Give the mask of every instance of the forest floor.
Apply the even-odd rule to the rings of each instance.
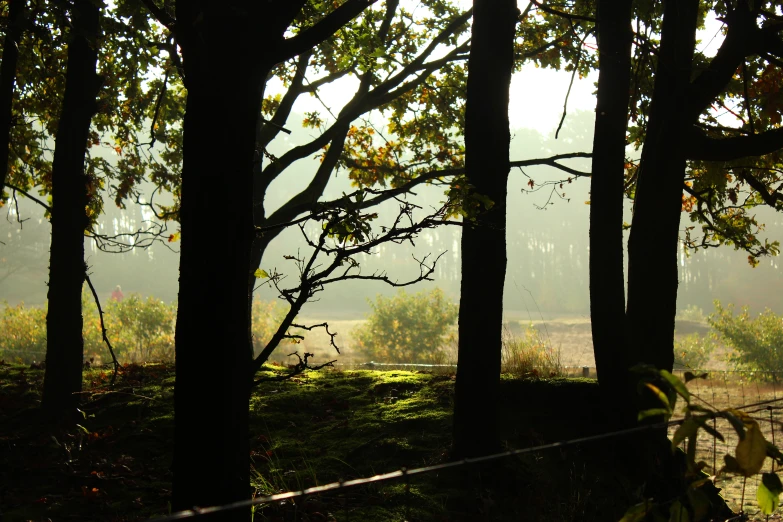
[[[109,384],[111,372],[98,369],[86,370],[81,413],[76,420],[55,426],[42,422],[37,412],[44,371],[21,366],[0,365],[0,512],[0,521],[139,521],[169,513],[173,420],[173,367],[164,364],[126,365],[113,388]],[[256,496],[276,493],[448,461],[453,403],[453,375],[420,372],[327,370],[305,374],[286,381],[262,384],[251,400],[251,474]],[[619,520],[628,505],[629,492],[623,493],[617,470],[628,462],[617,439],[609,439],[506,458],[491,464],[465,466],[412,476],[407,484],[401,480],[365,485],[257,507],[253,521],[414,521]],[[594,379],[517,380],[502,379],[501,431],[505,448],[522,448],[599,433],[604,424]],[[285,369],[268,367],[270,375]],[[756,495],[748,489],[747,503]]]

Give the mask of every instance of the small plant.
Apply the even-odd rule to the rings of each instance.
[[[684,403],[682,410],[683,417],[671,438],[671,449],[673,456],[672,473],[681,473],[680,477],[671,476],[669,480],[678,485],[679,493],[676,498],[650,499],[629,508],[620,522],[640,522],[650,520],[666,520],[678,522],[705,522],[715,520],[748,520],[743,513],[738,517],[731,513],[715,484],[716,480],[728,475],[758,479],[757,500],[761,513],[770,516],[779,507],[783,486],[773,467],[783,465],[783,454],[777,446],[766,439],[758,422],[750,413],[731,408],[717,409],[697,397],[686,386],[691,380],[705,378],[707,374],[698,375],[685,371],[684,382],[666,370],[657,370],[653,367],[641,366],[634,369],[643,377],[639,385],[639,390],[656,398],[659,406],[639,412],[639,421],[651,418],[662,418],[669,421],[676,412],[677,401],[681,399]],[[721,442],[726,442],[724,435],[717,430],[713,421],[718,419],[725,420],[737,434],[738,440],[734,452],[724,454],[723,467],[705,472],[711,466],[697,457],[697,444],[699,433],[703,432]],[[763,472],[768,457],[773,464],[770,472]],[[740,506],[744,505],[744,487]]]
[[[725,308],[716,300],[714,313],[710,315],[709,322],[712,327],[720,336],[724,342],[733,348],[733,352],[729,356],[729,362],[733,364],[735,368],[765,372],[783,372],[783,319],[768,309],[754,318],[750,314],[748,307],[743,307],[740,313],[735,316],[734,307],[731,303]]]
[[[701,369],[705,368],[715,347],[713,340],[707,336],[702,336],[698,333],[694,333],[674,341],[674,365],[675,369]]]
[[[424,291],[414,294],[408,294],[402,290],[391,298],[377,296],[376,301],[369,303],[373,310],[365,324],[355,329],[352,333],[357,349],[371,360],[404,363],[412,362],[435,363],[440,362],[443,357],[442,347],[448,342],[450,327],[455,323],[459,307],[447,300],[442,290],[436,288],[428,293]]]
[[[523,337],[516,337],[507,330],[504,332],[502,348],[502,367],[504,372],[517,376],[554,377],[563,375],[563,367],[561,363],[559,351],[552,348],[550,344],[533,325],[529,324],[526,329]]]

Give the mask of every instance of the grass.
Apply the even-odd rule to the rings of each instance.
[[[43,371],[17,366],[0,366],[0,473],[0,512],[4,521],[135,521],[168,513],[170,499],[173,370],[169,365],[129,365],[113,390],[108,387],[108,371],[86,370],[82,415],[56,427],[40,422],[37,411]],[[450,443],[454,376],[402,371],[330,371],[313,372],[284,382],[267,383],[258,388],[251,401],[252,484],[258,496],[396,470],[403,466],[411,468],[447,461]],[[474,466],[414,477],[408,486],[390,481],[257,508],[254,521],[335,521],[617,520],[630,502],[615,474],[617,455],[612,443],[532,454],[479,467]],[[501,383],[502,436],[506,447],[517,448],[596,433],[602,429],[595,381],[578,379],[523,380],[507,377]]]

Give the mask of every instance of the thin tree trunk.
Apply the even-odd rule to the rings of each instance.
[[[255,235],[253,219],[253,175],[256,117],[259,113],[258,85],[269,69],[233,48],[248,50],[264,44],[252,38],[257,32],[249,21],[236,23],[236,17],[211,14],[207,21],[198,5],[188,2],[177,2],[177,20],[186,28],[178,35],[182,42],[188,93],[184,125],[181,217],[180,289],[176,329],[176,363],[173,510],[223,504],[250,498],[249,455],[249,407],[252,353],[251,334],[251,290],[248,285],[252,243]],[[250,520],[249,509],[220,514],[208,520]]]
[[[454,431],[454,455],[462,458],[495,451],[499,446],[496,406],[501,366],[501,348],[503,293],[506,268],[506,203],[510,138],[508,114],[509,89],[514,59],[514,36],[518,13],[515,0],[475,0],[467,91],[465,135],[466,147],[466,175],[476,194],[489,197],[493,204],[489,210],[480,212],[474,222],[467,221],[462,233],[462,275],[459,320],[458,367],[455,392]]]
[[[10,130],[12,118],[12,105],[16,76],[16,72],[19,52],[18,47],[22,32],[22,28],[26,7],[26,0],[9,0],[9,13],[7,21],[7,26],[3,49],[2,61],[0,64],[0,196],[3,192],[8,175],[10,144]]]
[[[625,287],[623,263],[623,235],[624,171],[628,106],[631,76],[632,0],[599,0],[597,5],[599,70],[592,167],[590,219],[590,301],[593,344],[599,382],[605,397],[616,407],[623,398],[628,396],[624,389],[627,372],[627,346],[625,340]]]
[[[640,166],[629,245],[627,325],[630,339],[635,349],[630,362],[651,364],[658,368],[671,370],[673,365],[673,343],[678,282],[677,254],[680,216],[682,207],[683,183],[686,165],[684,144],[688,129],[687,98],[695,41],[699,0],[666,0],[652,103]]]
[[[84,169],[85,155],[91,120],[96,111],[96,98],[102,82],[96,72],[97,54],[96,44],[100,29],[100,7],[92,0],[75,0],[72,10],[72,25],[68,56],[65,93],[56,137],[52,171],[52,211],[47,323],[47,351],[42,406],[51,413],[65,413],[78,405],[82,382],[83,351],[81,297],[85,274],[84,251],[84,234],[90,223],[85,210],[90,200],[88,182]]]

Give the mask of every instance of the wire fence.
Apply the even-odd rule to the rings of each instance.
[[[667,422],[648,425],[497,453],[475,458],[470,458],[410,469],[404,467],[393,471],[368,477],[339,481],[319,486],[258,497],[220,506],[198,507],[174,513],[162,518],[150,519],[158,522],[164,522],[187,519],[294,499],[371,484],[403,480],[409,492],[411,477],[528,454],[536,453],[625,436],[646,431],[667,428],[670,436],[685,421],[681,412]],[[737,403],[733,400],[742,397],[743,401],[733,408],[745,412],[758,422],[766,439],[775,444],[777,432],[783,424],[781,417],[783,396],[779,396],[776,384],[764,386],[745,386],[741,381],[733,384],[726,380],[705,378],[691,381],[690,388],[698,400],[715,409],[726,409]],[[697,441],[697,461],[703,461],[712,472],[716,485],[722,489],[722,494],[734,511],[740,514],[725,521],[744,520],[761,520],[755,500],[760,475],[747,479],[734,475],[720,475],[715,477],[723,463],[721,455],[732,454],[739,440],[737,433],[728,421],[722,418],[712,418],[712,427],[723,435],[724,440],[720,441],[700,429]],[[738,388],[742,392],[735,397],[729,390],[730,385]],[[778,472],[783,470],[776,470],[773,461],[769,471]],[[752,402],[744,402],[754,397],[758,399]]]
[[[167,522],[209,515],[217,513],[236,510],[322,493],[392,480],[406,480],[406,491],[409,487],[409,477],[427,474],[439,471],[494,461],[506,458],[556,449],[561,449],[581,444],[625,436],[632,434],[681,425],[682,419],[647,425],[590,436],[487,455],[481,457],[469,458],[411,469],[403,468],[390,472],[363,478],[334,482],[320,486],[270,495],[262,496],[219,506],[203,507],[195,507],[191,509],[173,513],[165,517],[150,519],[151,522]]]

